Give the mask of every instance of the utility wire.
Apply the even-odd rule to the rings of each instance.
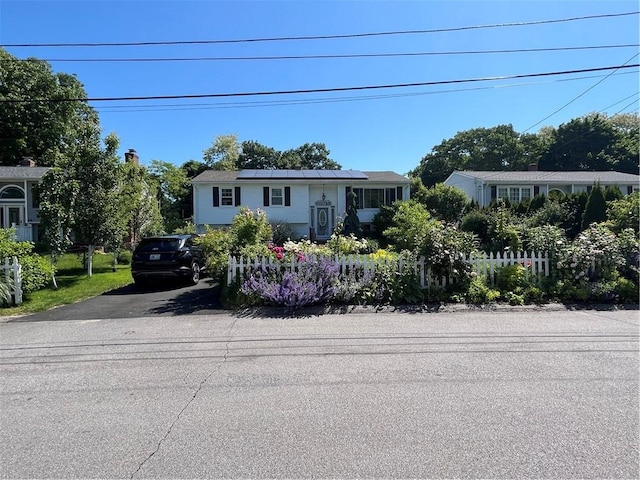
[[[605,113],[604,112],[612,107],[613,107],[624,101],[628,100],[628,99],[638,95],[640,92],[634,92],[634,93],[610,105],[600,110],[601,113]]]
[[[300,94],[373,90],[453,84],[457,84],[478,82],[542,77],[612,70],[616,71],[623,68],[638,68],[640,64],[624,65],[560,71],[526,74],[521,74],[502,76],[452,80],[379,85],[346,87],[289,90],[252,92],[226,93],[181,95],[142,96],[118,97],[76,98],[42,99],[0,99],[0,103],[55,103],[80,101],[85,102],[120,101],[159,100],[174,99],[203,98],[244,97],[256,96]]]
[[[637,106],[638,102],[637,100],[634,100],[623,108],[617,111],[615,114],[618,114],[622,112],[631,106],[635,104],[636,104]],[[638,110],[638,108],[637,108],[633,110]]]
[[[308,40],[319,40],[353,38],[385,36],[422,34],[450,32],[493,28],[526,26],[559,23],[594,19],[609,18],[636,15],[640,12],[634,11],[622,13],[584,16],[557,19],[480,25],[420,30],[412,30],[329,35],[307,36],[275,37],[241,39],[219,40],[200,40],[166,41],[83,43],[28,43],[0,44],[0,46],[13,48],[20,47],[96,47],[129,46],[176,45],[244,43]]]
[[[609,74],[581,93],[575,97],[558,109],[531,126],[521,133],[525,133],[551,117],[565,108],[583,96],[591,90],[606,80],[612,75],[620,68],[625,68],[628,63],[640,55],[640,54],[636,53],[623,64],[615,69]]]
[[[102,113],[158,112],[169,111],[201,110],[243,108],[253,108],[332,103],[373,100],[443,94],[473,91],[517,87],[580,80],[594,78],[594,76],[587,76],[564,79],[556,79],[548,81],[488,86],[442,90],[427,92],[419,92],[377,95],[366,95],[331,98],[323,97],[310,99],[234,102],[196,103],[178,103],[154,105],[139,105],[135,107],[128,105],[116,105],[100,106],[94,107]],[[632,97],[632,95],[615,103],[614,106]],[[626,75],[634,72],[623,72],[615,75]]]
[[[74,59],[66,58],[52,58],[0,59],[0,62],[91,62],[168,62],[221,61],[246,61],[279,60],[322,59],[361,58],[400,57],[466,55],[489,54],[523,53],[585,50],[639,47],[640,44],[634,44],[603,45],[595,46],[558,47],[540,48],[516,49],[481,50],[459,51],[429,52],[372,53],[368,54],[330,54],[308,55],[259,56],[225,57],[175,57],[153,58],[78,58]]]

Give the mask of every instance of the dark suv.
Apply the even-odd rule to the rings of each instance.
[[[162,235],[142,239],[133,251],[131,271],[134,282],[138,285],[146,285],[150,280],[161,279],[178,279],[186,281],[193,286],[199,282],[202,269],[205,264],[201,247],[196,243],[197,235]]]

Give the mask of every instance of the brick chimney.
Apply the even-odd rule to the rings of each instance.
[[[527,170],[530,171],[538,171],[538,163],[529,163],[528,166]]]
[[[130,149],[124,154],[125,160],[125,162],[131,162],[137,165],[139,162],[139,157],[135,149]]]
[[[28,167],[34,167],[36,166],[36,162],[34,161],[32,157],[24,156],[21,161],[20,160],[19,166]]]

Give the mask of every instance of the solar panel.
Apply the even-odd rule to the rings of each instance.
[[[269,169],[262,170],[252,169],[248,169],[239,171],[237,178],[240,179],[368,179],[367,175],[360,171],[356,170],[314,170],[308,169],[304,170],[286,169],[273,170]]]

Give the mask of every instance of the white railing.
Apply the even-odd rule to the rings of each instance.
[[[539,278],[550,275],[550,263],[548,257],[542,253],[528,252],[514,253],[510,252],[506,254],[474,254],[463,258],[477,274],[485,276],[493,286],[496,281],[496,275],[499,268],[516,264],[524,265],[527,278]],[[402,260],[376,259],[362,255],[336,255],[329,257],[339,264],[341,273],[356,268],[374,272],[378,266],[395,263],[398,272],[402,272],[408,268],[412,268],[420,283],[421,288],[426,289],[444,287],[453,281],[448,277],[435,277],[432,273],[426,258],[421,257],[414,262],[406,263]],[[256,257],[247,259],[228,256],[227,285],[231,284],[238,278],[243,279],[249,276],[251,271],[259,269],[267,269],[280,268],[290,272],[296,270],[298,265],[304,261],[299,261],[294,257],[285,262],[278,260],[271,256],[267,257]],[[314,257],[307,257],[307,261]]]
[[[5,281],[10,288],[14,306],[15,305],[19,305],[23,302],[22,279],[22,267],[16,256],[13,256],[11,260],[5,257],[3,265]]]
[[[33,234],[32,236],[33,230],[32,225],[20,225],[12,224],[11,228],[15,229],[15,233],[17,241],[33,241]]]

